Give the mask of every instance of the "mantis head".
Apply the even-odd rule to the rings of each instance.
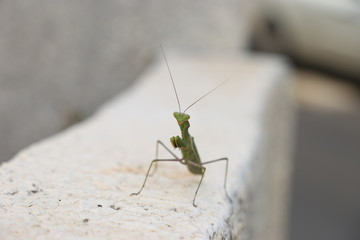
[[[184,113],[178,112],[174,112],[173,114],[179,125],[179,126],[183,125],[184,122],[188,122],[189,118],[190,120],[190,115]]]

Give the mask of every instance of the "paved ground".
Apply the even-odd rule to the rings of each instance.
[[[295,162],[293,198],[291,213],[290,240],[301,240],[305,239],[330,240],[337,239],[356,240],[360,239],[360,191],[358,190],[360,181],[360,88],[346,81],[306,70],[300,70],[296,75],[299,107],[297,143],[295,153]]]

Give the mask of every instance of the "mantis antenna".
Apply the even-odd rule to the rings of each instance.
[[[175,85],[170,69],[165,53],[163,48],[160,42],[160,47],[162,51],[162,53],[164,57],[167,67],[171,80],[172,84],[176,97],[179,109],[179,113],[181,113],[181,108],[179,99]],[[231,79],[228,79],[226,80],[214,88],[210,91],[205,94],[197,100],[191,104],[185,109],[183,113],[184,113],[191,107],[215,90],[220,87],[228,81]]]
[[[178,96],[174,81],[171,73],[167,59],[165,53],[161,44],[160,45],[162,52],[163,55],[166,63],[167,67],[172,83],[173,87],[176,97],[179,109],[179,112],[181,112],[180,102]]]
[[[185,109],[183,113],[184,113],[191,107],[201,100],[212,92],[216,90],[216,89],[220,87],[230,80],[231,79],[229,79],[225,80],[225,81],[221,83],[210,91],[205,94],[197,100],[191,104]]]

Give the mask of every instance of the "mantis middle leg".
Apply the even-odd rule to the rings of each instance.
[[[146,183],[147,179],[149,175],[149,173],[153,164],[159,162],[166,162],[164,161],[171,162],[179,162],[183,164],[184,164],[184,160],[182,159],[178,159],[179,158],[175,159],[154,159],[151,163],[149,167],[144,181],[142,186],[138,192],[134,193],[133,193],[129,196],[136,195],[140,194]]]
[[[208,164],[220,161],[226,161],[225,175],[224,182],[224,188],[226,196],[231,203],[232,201],[227,192],[226,185],[227,180],[228,166],[228,158],[226,157],[223,158],[221,158],[209,161],[202,163],[202,165]]]
[[[159,145],[163,146],[164,149],[172,155],[175,159],[179,159],[163,142],[159,140],[157,140],[156,143],[156,148],[155,159],[158,159],[159,147]],[[152,173],[149,174],[149,176],[151,176],[156,172],[157,168],[157,163],[154,164],[154,169]]]

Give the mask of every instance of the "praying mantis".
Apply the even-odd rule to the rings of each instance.
[[[171,145],[176,149],[177,148],[181,150],[182,157],[180,158],[173,153],[164,143],[159,140],[156,143],[156,155],[155,159],[151,162],[145,177],[143,184],[138,192],[130,194],[131,196],[140,194],[144,187],[146,183],[152,167],[154,163],[165,162],[177,162],[187,166],[190,172],[197,175],[201,175],[201,177],[194,195],[193,202],[192,202],[194,207],[198,207],[195,203],[198,191],[201,185],[207,168],[203,166],[215,162],[225,161],[226,163],[224,182],[224,185],[223,185],[227,199],[232,202],[227,192],[226,187],[228,167],[228,158],[224,157],[209,161],[205,162],[201,162],[200,157],[195,144],[194,137],[190,135],[188,130],[190,126],[189,120],[191,115],[185,114],[187,110],[209,94],[227,82],[228,80],[225,81],[201,97],[190,105],[182,112],[181,107],[174,80],[172,76],[168,62],[165,53],[161,44],[160,45],[161,50],[165,60],[170,77],[177,101],[179,111],[173,113],[173,115],[177,121],[181,132],[181,136],[175,136],[170,138]],[[159,144],[175,158],[172,159],[159,159],[158,154]],[[156,164],[155,167],[156,170]]]

